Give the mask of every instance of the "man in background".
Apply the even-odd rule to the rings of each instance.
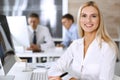
[[[61,20],[63,27],[64,25],[65,30],[65,34],[63,35],[63,39],[62,43],[55,45],[58,47],[64,47],[62,48],[67,47],[71,44],[71,43],[73,40],[78,39],[78,33],[77,26],[74,22],[74,19],[72,15],[68,13],[69,14],[65,14],[64,17],[63,15]]]
[[[35,13],[31,13],[28,18],[28,22],[29,26],[28,27],[28,31],[30,43],[30,47],[27,48],[27,50],[32,50],[34,52],[40,52],[46,50],[50,48],[55,47],[55,46],[50,33],[48,28],[44,26],[40,25],[39,15]],[[39,58],[37,58],[43,62],[47,61],[46,60],[46,58],[45,57]],[[27,61],[30,62],[32,61]]]
[[[28,28],[30,43],[30,47],[26,48],[29,50],[33,50],[34,52],[48,49],[49,48],[54,47],[54,43],[51,36],[48,28],[44,26],[40,25],[39,15],[35,13],[31,13],[28,18],[28,24],[29,24]]]

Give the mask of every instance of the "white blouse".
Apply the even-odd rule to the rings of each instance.
[[[84,40],[83,38],[81,39],[75,40],[61,57],[62,58],[59,58],[53,67],[52,66],[48,72],[48,75],[51,76],[58,76],[62,74],[67,71],[69,72],[68,79],[64,79],[67,80],[69,80],[69,78],[74,77],[78,79],[76,80],[112,80],[114,74],[114,70],[116,59],[116,53],[115,49],[114,49],[107,44],[106,42],[102,41],[102,47],[100,48],[99,44],[96,38],[90,45],[86,53],[86,55],[84,58],[84,46],[83,42]]]

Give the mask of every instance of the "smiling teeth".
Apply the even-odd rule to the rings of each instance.
[[[86,27],[92,27],[94,25],[90,24],[86,24]]]

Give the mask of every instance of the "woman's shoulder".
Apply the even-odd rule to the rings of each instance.
[[[113,47],[109,45],[109,43],[103,40],[102,41],[102,47],[105,48],[110,48]]]
[[[80,39],[73,40],[72,45],[79,45],[83,44],[83,38],[78,38]]]
[[[113,53],[117,53],[116,52],[114,44],[113,46],[108,43],[109,42],[102,41],[102,50],[105,51]]]

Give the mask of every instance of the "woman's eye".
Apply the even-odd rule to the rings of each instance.
[[[86,17],[86,15],[84,14],[82,15],[80,16],[82,17]]]
[[[93,18],[96,18],[98,16],[96,15],[92,15]]]
[[[91,16],[94,17],[96,17],[96,15]]]

